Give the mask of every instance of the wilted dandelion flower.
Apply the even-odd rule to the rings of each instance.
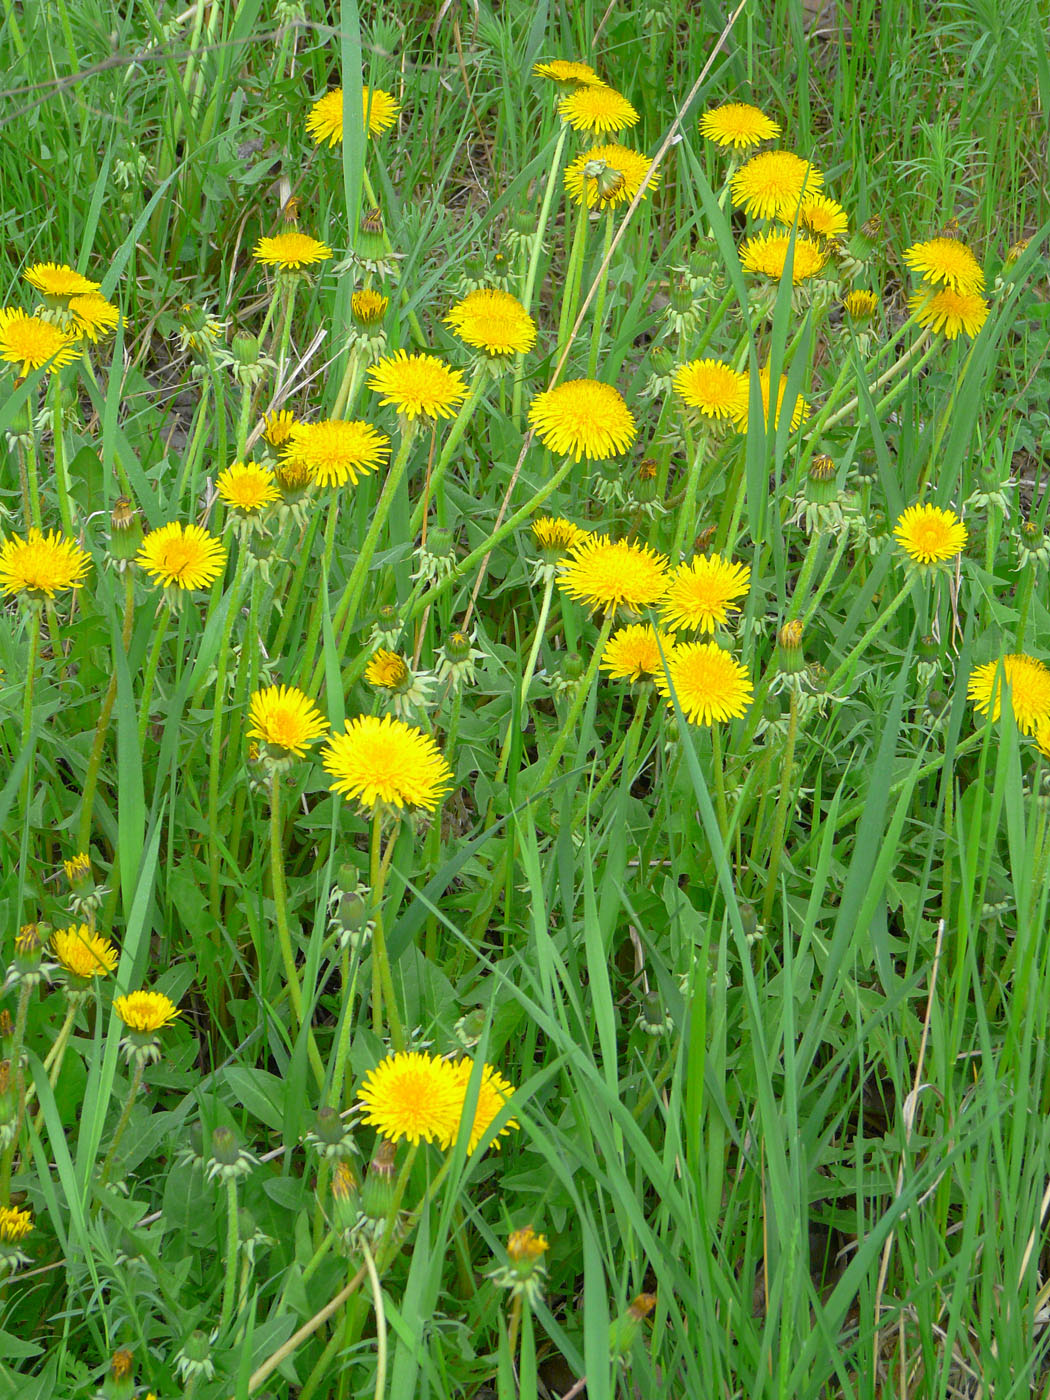
[[[383,1060],[366,1076],[359,1093],[359,1105],[364,1123],[376,1128],[381,1137],[395,1143],[404,1139],[414,1145],[421,1141],[434,1142],[446,1148],[455,1137],[462,1104],[454,1069],[448,1062],[439,1057],[415,1051],[398,1053]]]
[[[294,271],[330,259],[333,252],[324,243],[296,230],[289,230],[270,237],[259,238],[252,255],[261,264],[274,266],[281,272]]]
[[[31,528],[25,540],[13,535],[0,546],[0,592],[8,596],[23,594],[31,601],[54,597],[58,591],[80,588],[91,563],[90,556],[73,541],[54,531],[44,535],[38,530]]]
[[[367,371],[371,387],[381,395],[380,404],[394,406],[399,414],[411,421],[419,417],[432,418],[451,417],[467,396],[467,385],[462,375],[435,356],[427,354],[409,354],[401,348],[392,356],[381,358]]]
[[[20,310],[0,309],[0,360],[19,366],[19,375],[24,376],[47,365],[49,374],[65,366],[78,357],[80,350],[77,338],[38,316],[31,316]]]
[[[530,407],[528,418],[544,445],[557,455],[572,456],[576,461],[604,459],[625,451],[633,443],[636,433],[635,420],[622,396],[614,386],[590,379],[567,381],[536,396]]]
[[[520,301],[510,293],[496,289],[487,288],[472,291],[453,306],[445,321],[466,344],[491,356],[505,356],[524,353],[533,348],[537,335],[535,323]]]
[[[762,401],[764,422],[768,425],[770,415],[770,370],[768,365],[759,370],[759,384]],[[801,396],[797,396],[791,408],[790,426],[794,431],[810,416],[810,404]],[[779,424],[781,411],[787,386],[787,374],[780,374],[774,417],[775,424]],[[743,409],[737,416],[736,420],[738,431],[744,433],[748,430],[750,411],[750,390],[745,397]]]
[[[374,808],[378,802],[393,808],[423,808],[433,811],[452,783],[452,770],[431,736],[390,715],[379,717],[364,715],[350,722],[343,733],[332,736],[322,754],[323,766],[334,779],[330,789],[349,799],[358,799],[366,808]]]
[[[738,151],[745,150],[777,136],[781,129],[778,123],[764,114],[760,109],[746,103],[726,103],[705,112],[700,118],[699,129],[702,136],[722,147],[732,147]]]
[[[247,737],[257,739],[264,743],[280,757],[305,755],[307,746],[328,732],[329,724],[307,695],[296,687],[274,685],[258,690],[252,695],[249,705]]]
[[[1021,732],[1029,736],[1044,722],[1050,721],[1050,670],[1039,660],[1025,654],[1008,654],[998,660],[976,667],[970,675],[967,693],[978,713],[989,714],[994,721],[1000,717],[1003,680],[1008,685],[1014,717]]]
[[[647,624],[630,624],[612,633],[603,650],[600,666],[614,680],[627,680],[634,683],[650,681],[663,670],[666,659],[675,648],[674,636],[658,634],[655,628]]]
[[[25,280],[47,297],[63,300],[75,296],[97,292],[101,284],[85,277],[68,265],[51,262],[42,262],[31,265],[23,274]]]
[[[586,200],[588,208],[615,206],[632,202],[650,168],[650,158],[616,142],[593,147],[577,157],[566,166],[564,174],[565,189],[578,206]],[[659,179],[659,172],[654,170],[647,182],[646,193],[655,187]],[[608,180],[608,172],[614,172],[623,178],[610,185]]]
[[[542,62],[534,65],[533,72],[536,76],[545,77],[559,84],[578,86],[602,86],[602,80],[591,66],[583,62],[564,60],[554,60],[550,62]]]
[[[473,1152],[506,1102],[514,1092],[514,1087],[492,1066],[484,1064],[478,1089],[477,1102],[468,1140],[468,1152]],[[463,1058],[451,1066],[456,1098],[456,1118],[461,1119],[465,1111],[469,1084],[474,1065],[470,1058]],[[499,1139],[520,1126],[515,1118],[510,1118],[498,1132],[492,1146],[499,1150]],[[454,1140],[458,1133],[458,1125],[452,1136]]]
[[[815,194],[803,200],[799,212],[800,223],[811,232],[826,239],[837,239],[846,233],[848,228],[848,216],[845,210],[835,201],[823,194]]]
[[[618,132],[639,122],[639,113],[624,96],[611,87],[602,84],[582,86],[559,102],[558,111],[562,119],[576,130],[598,135]]]
[[[330,147],[342,142],[344,137],[343,108],[343,89],[337,88],[330,91],[312,105],[306,124],[307,130],[316,145],[327,140]],[[367,124],[367,134],[371,137],[379,136],[396,122],[400,109],[392,95],[384,90],[362,86],[362,115]]]
[[[926,282],[941,285],[960,293],[977,293],[983,289],[985,280],[983,272],[973,253],[965,244],[954,238],[938,237],[914,244],[904,251],[904,260],[909,268],[920,273]]]
[[[696,359],[680,366],[675,372],[672,381],[674,389],[688,406],[697,410],[705,417],[713,419],[734,419],[747,409],[748,377],[715,359]]]
[[[822,190],[824,177],[822,173],[801,157],[786,151],[769,151],[752,157],[732,178],[730,186],[734,207],[741,207],[752,217],[771,219],[778,218],[792,223],[801,198],[810,197]]]
[[[662,695],[670,697],[673,690],[683,714],[693,723],[704,725],[726,722],[745,713],[753,697],[752,685],[746,668],[726,651],[713,642],[692,642],[678,645],[669,657],[667,670],[656,676],[656,687]],[[674,703],[668,698],[669,709]]]
[[[558,577],[558,583],[562,592],[593,610],[609,612],[621,606],[634,614],[656,605],[665,593],[668,563],[665,557],[648,546],[625,540],[613,541],[607,537],[591,535],[578,544]]]
[[[94,343],[117,326],[120,319],[119,309],[105,298],[95,292],[74,296],[69,300],[68,309],[73,318],[73,326],[76,332]]]
[[[922,327],[944,334],[947,339],[956,339],[961,332],[975,338],[989,315],[989,304],[976,292],[957,291],[945,286],[937,291],[920,290],[909,298],[909,309]]]
[[[673,630],[695,630],[710,633],[727,622],[729,612],[738,610],[737,600],[747,596],[750,580],[750,567],[721,557],[717,554],[700,555],[688,563],[679,564],[671,574],[660,609],[662,623]]]
[[[825,265],[827,255],[815,241],[803,234],[795,234],[793,241],[790,234],[777,230],[771,230],[746,240],[740,251],[740,261],[745,270],[777,280],[783,276],[793,246],[791,277],[793,285],[797,285],[818,273]]]
[[[86,924],[53,931],[51,938],[51,946],[59,965],[69,974],[86,984],[90,979],[114,973],[118,962],[118,952],[110,940],[99,934]]]
[[[270,504],[279,499],[273,473],[270,469],[250,461],[234,463],[220,474],[216,482],[216,492],[223,502],[239,515],[248,516],[257,514]]]
[[[281,456],[286,464],[300,465],[310,470],[312,482],[322,487],[331,486],[356,485],[360,476],[369,474],[385,463],[390,453],[390,439],[366,422],[329,419],[315,423],[294,425]]]
[[[180,590],[202,589],[211,585],[222,574],[226,561],[226,550],[220,541],[199,526],[172,522],[148,533],[134,561],[159,585]]]
[[[910,560],[916,565],[927,566],[953,560],[960,554],[968,539],[968,533],[960,518],[951,510],[943,509],[927,503],[914,505],[905,510],[898,520],[893,534]]]
[[[878,298],[875,293],[868,290],[856,290],[848,292],[842,300],[842,305],[851,320],[858,322],[870,319],[878,308]]]

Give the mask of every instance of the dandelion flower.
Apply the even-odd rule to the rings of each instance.
[[[293,412],[289,410],[279,410],[267,414],[264,419],[263,439],[272,447],[281,447],[288,441],[293,428],[298,424]]]
[[[56,532],[46,534],[31,528],[25,541],[14,535],[0,546],[0,592],[9,596],[24,593],[31,599],[53,598],[58,591],[81,586],[90,564],[90,556],[73,541]]]
[[[861,289],[848,292],[842,300],[842,306],[852,321],[864,321],[870,319],[878,308],[879,302],[876,294],[868,290]]]
[[[312,105],[306,124],[308,133],[317,145],[327,140],[330,147],[342,142],[344,135],[343,110],[343,91],[341,87],[330,91]],[[371,137],[379,136],[396,122],[400,109],[392,95],[384,90],[362,86],[362,114],[367,123],[367,134]]]
[[[631,203],[638,192],[651,164],[649,157],[615,142],[593,147],[577,157],[567,165],[564,174],[565,189],[578,206],[585,200],[589,208],[614,206]],[[646,187],[646,193],[658,184],[659,174],[655,170],[650,174]],[[622,178],[610,182],[610,172]]]
[[[119,1018],[129,1030],[145,1035],[152,1034],[170,1024],[180,1013],[175,1004],[164,994],[152,991],[140,990],[115,998],[113,1006]]]
[[[1034,738],[1037,746],[1044,757],[1050,758],[1050,719],[1038,721],[1034,733]]]
[[[76,337],[37,316],[31,316],[20,310],[0,309],[0,361],[18,365],[21,377],[47,365],[49,374],[65,366],[78,357],[81,351]]]
[[[409,677],[409,669],[404,659],[396,653],[384,648],[379,648],[371,657],[364,673],[365,681],[374,686],[389,689],[393,689],[402,686]]]
[[[960,518],[952,511],[929,504],[918,504],[910,507],[899,517],[893,534],[911,561],[918,565],[926,566],[953,560],[960,554],[968,539],[968,533]]]
[[[661,694],[670,697],[673,692],[684,715],[693,723],[707,725],[726,722],[745,713],[753,697],[752,686],[746,668],[726,651],[713,642],[695,642],[678,645],[668,660],[667,671],[656,676],[656,687]],[[674,703],[668,698],[669,709]]]
[[[647,624],[631,624],[613,632],[603,650],[600,668],[608,673],[610,679],[640,682],[651,680],[664,669],[665,662],[674,649],[675,639],[670,635],[658,634],[655,628]]]
[[[97,292],[101,284],[87,278],[68,265],[51,262],[43,262],[32,265],[23,274],[24,279],[46,296],[59,299]]]
[[[752,217],[793,221],[800,199],[819,193],[823,186],[823,175],[806,160],[788,151],[768,151],[752,157],[731,179],[731,191],[734,207],[741,207]]]
[[[532,522],[530,527],[537,548],[545,554],[561,555],[567,552],[591,533],[565,518],[545,517],[538,518]]]
[[[589,86],[602,86],[602,81],[592,66],[582,62],[563,60],[554,60],[548,63],[538,63],[533,66],[533,73],[537,76],[544,77],[559,84],[584,87]]]
[[[254,515],[267,506],[280,498],[271,469],[250,462],[236,462],[220,474],[216,482],[216,492],[223,502],[241,515]]]
[[[960,293],[976,293],[982,290],[985,281],[983,272],[973,253],[965,244],[954,238],[939,237],[914,244],[904,251],[904,260],[909,268],[920,273],[926,282],[944,286]]]
[[[451,417],[467,396],[467,385],[461,374],[447,365],[438,357],[427,354],[408,354],[403,348],[392,356],[380,358],[368,371],[370,386],[382,396],[379,403],[394,406],[406,419]]]
[[[444,1059],[421,1052],[400,1052],[383,1060],[366,1077],[358,1094],[363,1123],[376,1127],[380,1136],[395,1143],[403,1139],[414,1145],[421,1141],[434,1142],[445,1148],[455,1139],[461,1108],[461,1101],[453,1067]]]
[[[837,202],[822,194],[815,194],[803,200],[799,212],[800,223],[813,234],[828,239],[837,239],[848,231],[848,214]]]
[[[667,559],[648,546],[624,540],[614,541],[604,536],[589,536],[575,547],[558,580],[562,592],[593,610],[608,612],[620,607],[636,613],[659,603],[666,589]]]
[[[99,976],[114,973],[118,962],[118,952],[110,940],[97,933],[85,923],[56,931],[52,934],[51,945],[58,962],[67,972],[84,981]]]
[[[594,460],[609,458],[628,449],[634,441],[636,430],[635,420],[618,390],[613,386],[589,379],[567,381],[536,396],[530,407],[528,418],[544,445],[557,455],[572,456],[578,462],[583,458]]]
[[[6,1244],[20,1242],[34,1229],[31,1210],[6,1206],[0,1206],[0,1241]]]
[[[253,251],[253,257],[260,263],[277,267],[279,271],[297,270],[329,259],[333,256],[332,251],[324,243],[296,230],[290,230],[271,237],[260,238]]]
[[[119,309],[105,298],[95,292],[72,296],[68,303],[68,308],[74,319],[76,331],[94,344],[119,325],[120,315]]]
[[[467,1151],[472,1153],[486,1134],[490,1126],[514,1091],[514,1087],[492,1065],[484,1064],[477,1090],[477,1102],[469,1135]],[[463,1058],[451,1066],[456,1098],[457,1120],[461,1120],[465,1110],[470,1081],[475,1064],[468,1058]],[[492,1145],[499,1151],[499,1139],[520,1126],[515,1118],[510,1118],[498,1132]],[[458,1125],[453,1134],[453,1141],[458,1133]]]
[[[700,119],[699,128],[702,136],[722,147],[732,147],[738,151],[745,150],[777,136],[781,129],[778,123],[764,114],[760,109],[746,103],[729,103],[707,110]]]
[[[390,715],[379,717],[364,715],[348,724],[344,733],[332,736],[322,754],[323,766],[334,779],[330,789],[371,809],[379,802],[394,808],[420,807],[433,811],[452,783],[452,770],[431,736]]]
[[[282,454],[284,464],[302,466],[311,472],[312,480],[321,487],[331,486],[356,485],[359,478],[374,471],[389,459],[390,439],[366,422],[330,419],[310,424],[294,425]]]
[[[921,326],[943,334],[948,339],[955,339],[962,332],[971,337],[975,337],[988,317],[989,305],[978,293],[958,291],[945,287],[932,293],[928,290],[920,290],[908,299],[909,308]]]
[[[609,133],[615,133],[635,125],[639,120],[639,114],[629,101],[614,89],[603,84],[582,86],[559,102],[558,109],[560,117],[576,130],[600,136]]]
[[[738,611],[737,600],[747,596],[750,580],[750,567],[721,557],[718,553],[708,556],[702,555],[677,566],[670,577],[660,610],[662,623],[673,630],[698,630],[702,633],[713,633],[716,627],[726,624],[730,610]]]
[[[533,348],[537,335],[535,323],[520,301],[510,293],[498,289],[482,288],[470,292],[452,307],[445,321],[466,344],[491,356],[502,356],[525,353]]]
[[[672,382],[675,390],[686,404],[710,419],[734,419],[747,410],[748,377],[715,359],[697,359],[682,365],[675,371]]]
[[[763,420],[768,425],[770,413],[770,368],[766,366],[760,370],[759,381],[763,410]],[[801,396],[797,396],[791,408],[790,428],[795,431],[810,415],[810,404]],[[779,426],[781,411],[787,386],[787,374],[780,374],[774,417],[775,423]],[[745,399],[743,410],[738,414],[736,419],[738,431],[743,433],[748,430],[750,411],[750,390]]]
[[[247,737],[256,739],[264,743],[281,756],[294,755],[301,758],[305,755],[307,746],[328,732],[329,724],[307,695],[297,688],[282,685],[263,688],[252,695],[249,705]]]
[[[1050,670],[1039,660],[1025,654],[1007,654],[1000,659],[976,667],[969,678],[967,694],[979,714],[990,714],[993,720],[998,719],[1001,711],[1002,684],[1004,679],[1009,689],[1012,708],[1018,728],[1026,735],[1032,734],[1040,724],[1050,721]]]
[[[182,590],[201,589],[210,586],[222,573],[226,560],[226,550],[220,541],[199,526],[171,522],[148,534],[144,540],[135,561],[157,584]]]
[[[383,318],[389,305],[389,298],[373,289],[365,288],[354,292],[351,297],[351,312],[356,322],[362,326],[369,327],[378,324]]]
[[[795,234],[793,241],[790,234],[777,230],[772,230],[745,240],[740,251],[740,261],[745,270],[777,280],[783,276],[793,245],[794,249],[791,270],[792,284],[797,285],[818,273],[825,265],[827,255],[815,241],[803,234]]]

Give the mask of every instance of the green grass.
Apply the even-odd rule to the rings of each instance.
[[[23,1266],[0,1283],[0,1396],[395,1397],[588,1395],[799,1397],[1044,1392],[1050,1099],[1044,1019],[1050,985],[1047,760],[1011,712],[990,723],[966,697],[971,670],[1015,651],[1050,658],[1046,557],[1018,552],[1043,542],[1047,511],[1047,4],[880,5],[864,0],[809,31],[796,4],[745,5],[725,52],[711,56],[726,13],[716,4],[459,6],[231,5],[5,4],[0,29],[7,98],[0,119],[2,305],[33,308],[24,268],[47,259],[80,268],[122,309],[121,327],[61,373],[0,380],[0,525],[5,539],[68,522],[93,561],[84,586],[41,612],[12,596],[0,614],[0,903],[4,960],[16,971],[16,931],[90,921],[118,947],[120,964],[72,1010],[64,980],[8,987],[0,1073],[0,1195],[34,1217]],[[282,405],[309,421],[346,409],[403,443],[348,351],[359,219],[377,198],[398,271],[369,279],[389,294],[386,347],[433,352],[471,376],[469,352],[442,322],[470,275],[524,294],[539,209],[550,193],[533,294],[537,347],[454,418],[417,432],[379,518],[386,469],[269,519],[269,532],[239,541],[211,488],[260,427],[278,384],[272,367],[246,393],[220,352],[266,325],[263,352],[278,360],[285,301],[250,252],[296,196],[300,227],[335,251],[295,292]],[[602,620],[535,577],[535,511],[686,556],[713,547],[751,566],[750,592],[716,637],[744,664],[756,691],[745,716],[709,729],[645,689],[591,671]],[[268,683],[303,686],[333,726],[389,706],[363,678],[378,621],[417,669],[432,673],[453,630],[472,634],[477,679],[413,712],[451,762],[455,781],[433,818],[382,827],[330,790],[317,745],[282,775],[275,823],[270,772],[247,751],[249,696]],[[812,158],[856,228],[882,221],[853,282],[881,298],[869,344],[838,317],[843,278],[812,295],[743,276],[735,249],[753,226],[722,197],[728,158],[697,132],[699,112],[724,100],[753,101],[782,125],[781,145]],[[493,1065],[516,1090],[479,1149],[398,1146],[395,1199],[366,1199],[373,1248],[341,1239],[331,1168],[308,1139],[322,1103],[347,1110],[398,1034]],[[607,287],[601,285],[605,216],[584,229],[576,296],[570,258],[579,221],[554,165],[560,130],[552,87],[531,66],[560,56],[589,60],[642,114],[623,142],[655,154],[709,59],[710,67],[644,201],[614,210]],[[592,376],[619,388],[638,423],[630,451],[566,468],[526,431],[528,404],[551,383],[566,329],[593,288],[561,378]],[[228,545],[227,570],[165,623],[147,575],[113,568],[111,512],[126,495],[148,529],[200,519]],[[807,424],[764,432],[754,383],[748,433],[706,437],[666,384],[672,367],[703,354],[749,371],[772,361],[813,407]],[[989,316],[977,338],[918,340],[904,250],[954,220],[986,272]],[[311,102],[340,80],[390,90],[404,109],[397,129],[367,141],[353,102],[344,146],[314,148],[303,126]],[[963,513],[971,538],[957,566],[909,579],[889,531],[920,498]],[[135,1093],[113,997],[146,986],[181,1008]],[[541,1289],[517,1300],[496,1282],[511,1231],[529,1226],[549,1241]],[[61,862],[89,848],[100,893],[89,914],[73,912]],[[232,1188],[206,1175],[228,1128],[254,1160]],[[210,352],[184,345],[189,306],[218,324]],[[353,1117],[354,1171],[364,1177],[379,1139]],[[792,672],[777,630],[802,620],[802,672]],[[423,499],[439,571],[420,578]],[[374,996],[385,945],[395,1006]],[[831,484],[812,485],[815,455],[833,459]],[[118,1349],[134,1353],[127,1379],[110,1374]],[[60,451],[46,416],[59,384]],[[303,1017],[281,948],[287,930]]]

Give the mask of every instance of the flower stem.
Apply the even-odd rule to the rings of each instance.
[[[31,523],[34,527],[42,532],[42,521],[35,441],[31,430],[23,450],[28,493],[28,499]],[[29,519],[26,523],[28,529]]]
[[[889,622],[911,592],[916,575],[913,573],[908,576],[903,587],[889,605],[872,624],[846,658],[827,680],[824,691],[830,695],[845,680],[849,680],[854,665],[873,639]]]
[[[75,537],[76,531],[73,518],[68,470],[65,451],[64,430],[64,406],[60,374],[56,372],[51,378],[52,402],[52,434],[55,475],[59,511],[64,531],[71,539]]]
[[[284,965],[288,992],[298,1029],[302,1030],[304,1019],[303,1002],[288,923],[283,856],[283,833],[280,811],[280,788],[281,776],[279,768],[273,774],[271,782],[270,852],[271,858],[271,877],[279,944]],[[324,1069],[313,1036],[312,1029],[308,1029],[308,1056],[319,1086],[324,1086]]]
[[[609,276],[608,264],[613,234],[613,208],[610,204],[606,216],[603,255],[600,267],[604,269],[600,277],[593,314],[592,333],[587,372],[589,377],[593,378],[597,369],[598,356],[602,333],[604,329],[605,307]]]
[[[683,498],[678,510],[673,541],[669,557],[672,566],[679,561],[686,533],[691,523],[695,523],[695,505],[700,469],[708,447],[708,435],[701,431],[698,437],[692,457]]]
[[[611,632],[615,616],[615,610],[610,610],[605,617],[585,674],[577,688],[572,704],[542,771],[535,790],[541,791],[551,780],[566,746],[575,729],[578,720],[595,678],[604,648]]]
[[[290,342],[291,328],[294,309],[300,277],[296,276],[290,282],[286,295],[280,332],[277,362],[277,379],[278,385],[283,380],[285,363]]]
[[[236,1176],[230,1175],[226,1182],[227,1204],[227,1229],[225,1274],[218,1334],[223,1335],[230,1320],[236,1287],[236,1277],[239,1242],[237,1187]]]
[[[143,1079],[144,1063],[140,1060],[136,1060],[128,1096],[100,1174],[99,1185],[104,1185],[108,1179],[118,1146],[129,1121],[133,1107]]]
[[[539,618],[536,626],[535,633],[520,689],[520,705],[523,711],[527,701],[528,693],[533,677],[539,653],[545,634],[555,580],[554,573],[550,571],[546,580]],[[514,716],[513,711],[508,717],[508,725],[494,782],[497,786],[502,782],[505,775],[512,741],[514,724]]]
[[[480,365],[475,373],[468,396],[451,427],[431,476],[430,483],[431,495],[437,490],[476,409],[487,380],[487,369]],[[413,540],[422,526],[428,498],[424,497],[415,507],[409,526],[408,537]]]
[[[763,926],[768,924],[775,896],[778,872],[783,849],[788,810],[792,794],[792,774],[799,716],[799,692],[797,686],[791,686],[788,728],[781,769],[781,779],[772,835],[768,853],[754,852],[761,859],[768,859],[768,867],[760,920]]]
[[[154,684],[159,663],[160,652],[171,619],[171,609],[166,605],[162,605],[159,612],[154,640],[147,663],[146,671],[144,675],[138,737],[140,750],[144,748],[149,719]]]
[[[530,311],[536,283],[539,261],[543,248],[543,241],[550,215],[556,181],[561,169],[561,160],[569,129],[567,125],[563,123],[554,151],[536,230],[533,238],[521,301],[526,311]],[[523,369],[524,355],[519,355],[516,362],[512,402],[512,415],[516,431],[520,426],[524,378]]]
[[[78,849],[86,852],[90,838],[92,822],[94,797],[106,737],[117,692],[117,674],[114,666],[99,716],[90,753],[82,794],[78,835]],[[134,582],[130,568],[124,572],[125,602],[122,635],[122,642],[125,654],[129,651],[134,621]]]
[[[10,1204],[10,1180],[13,1161],[20,1132],[25,1101],[25,1085],[22,1052],[31,988],[29,982],[24,982],[20,988],[9,1060],[15,1077],[16,1093],[15,1130],[0,1159],[0,1205],[6,1206]]]
[[[37,664],[41,623],[41,608],[34,604],[29,608],[29,644],[24,685],[21,740],[22,750],[31,745],[22,792],[22,811],[27,822],[32,789],[35,752],[35,741],[32,735],[32,710],[35,675]]]
[[[383,917],[383,891],[398,828],[394,828],[389,839],[386,854],[381,859],[382,805],[377,803],[373,813],[370,853],[370,879],[372,887],[374,927],[372,938],[372,957],[373,971],[372,992],[373,1030],[378,1037],[383,1037],[383,1003],[386,998],[391,1043],[395,1053],[404,1050],[406,1043],[396,1003],[385,940]]]
[[[568,348],[570,330],[575,321],[582,282],[582,271],[586,248],[586,237],[589,218],[589,210],[585,197],[580,202],[566,273],[559,322],[559,329],[554,361],[556,365],[561,364]]]
[[[212,916],[218,919],[220,914],[219,865],[220,836],[218,826],[219,796],[222,749],[222,726],[232,631],[238,612],[248,556],[247,542],[243,538],[239,544],[236,562],[217,660],[214,698],[209,747],[208,826],[211,837],[209,844],[210,895]]]

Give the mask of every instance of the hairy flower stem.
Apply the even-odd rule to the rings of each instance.
[[[138,738],[140,751],[144,747],[149,721],[153,690],[158,667],[161,648],[165,638],[171,617],[171,608],[163,603],[159,610],[153,644],[148,659],[144,677],[139,721]]]
[[[788,811],[791,801],[795,745],[798,731],[799,709],[799,691],[797,686],[792,686],[790,693],[789,721],[781,769],[781,781],[770,844],[765,851],[757,850],[751,854],[757,870],[763,860],[769,860],[760,919],[762,925],[767,927],[770,917],[776,892],[778,872],[783,850]]]
[[[615,609],[606,613],[585,674],[577,687],[571,706],[536,785],[536,791],[542,791],[552,779],[564,750],[575,731],[578,720],[592,687],[605,646],[608,641],[615,618]]]
[[[216,668],[215,688],[209,746],[208,824],[211,839],[209,845],[210,896],[212,917],[220,918],[219,855],[221,841],[218,823],[220,778],[222,753],[222,728],[227,675],[233,628],[238,614],[248,558],[247,542],[243,537],[239,543],[234,575],[231,583],[227,612],[224,622]]]
[[[307,574],[313,572],[313,546],[320,527],[320,512],[314,509],[304,536],[296,551],[298,562],[287,597],[281,607],[282,617],[276,635],[269,648],[269,655],[282,657],[290,630],[299,620],[299,601],[304,587]],[[275,602],[279,601],[275,592]]]
[[[619,773],[628,773],[634,762],[643,723],[649,707],[649,701],[652,687],[650,682],[640,686],[633,717],[624,736],[598,781],[585,795],[583,808],[575,814],[574,825],[583,818],[588,806],[592,808]]]
[[[278,354],[276,358],[277,368],[276,376],[278,385],[283,381],[284,371],[290,340],[293,315],[300,277],[296,276],[289,283],[284,299],[284,306],[279,337]]]
[[[701,466],[706,456],[709,443],[707,432],[700,431],[691,458],[683,499],[678,509],[673,541],[669,555],[671,565],[677,564],[681,557],[683,544],[687,532],[691,527],[695,527],[695,506]]]
[[[117,1149],[129,1121],[134,1104],[142,1083],[144,1068],[144,1061],[136,1060],[134,1068],[131,1083],[123,1111],[119,1120],[108,1152],[99,1177],[99,1186],[105,1185],[112,1167]]]
[[[613,208],[610,204],[606,214],[602,261],[599,268],[604,269],[600,274],[593,314],[592,332],[587,371],[588,377],[593,378],[596,372],[600,344],[605,323],[605,306],[609,276],[609,262],[613,233]]]
[[[60,373],[54,373],[51,379],[52,417],[52,439],[56,489],[60,516],[64,532],[71,539],[75,538],[76,532],[73,517],[69,475],[65,450],[64,427],[64,400],[62,394]]]
[[[1036,565],[1030,561],[1026,567],[1025,576],[1022,582],[1018,607],[1019,613],[1016,634],[1015,651],[1019,653],[1023,651],[1023,647],[1029,611],[1034,588]]]
[[[546,578],[539,617],[521,685],[519,702],[523,715],[541,646],[544,639],[552,599],[555,577],[552,571]],[[505,775],[513,738],[514,715],[513,710],[508,718],[508,725],[495,777],[496,787],[501,784]]]
[[[573,239],[566,272],[561,306],[557,344],[554,359],[555,366],[561,364],[568,351],[570,331],[576,318],[582,284],[582,272],[585,259],[589,210],[586,199],[582,199],[579,206]],[[554,387],[555,379],[549,387]]]
[[[288,993],[298,1029],[302,1030],[304,1021],[303,1000],[289,931],[283,857],[283,831],[280,812],[280,792],[281,774],[279,769],[273,773],[271,781],[270,851],[271,861],[271,878],[279,945],[285,970]],[[312,1028],[308,1028],[308,1057],[319,1087],[324,1084],[324,1068],[313,1035]]]
[[[31,431],[20,451],[26,475],[27,483],[29,513],[26,522],[27,532],[30,524],[42,532],[42,522],[35,442]]]
[[[230,1175],[226,1182],[227,1208],[227,1227],[225,1273],[218,1335],[223,1336],[230,1320],[235,1296],[239,1239],[237,1188],[236,1176]]]
[[[531,308],[545,233],[549,221],[557,178],[561,170],[561,161],[569,129],[567,125],[563,124],[556,143],[545,189],[537,226],[533,239],[525,281],[520,300],[527,313]],[[516,364],[512,402],[512,413],[515,429],[520,427],[524,378],[522,370],[525,355],[518,355]]]
[[[339,515],[339,495],[333,490],[329,503],[323,544],[322,567],[307,630],[306,642],[302,655],[303,674],[313,663],[321,630],[323,609],[322,590],[327,591],[334,556],[336,531]]]
[[[94,797],[107,733],[117,693],[117,674],[114,666],[98,718],[82,791],[78,836],[78,849],[86,852],[91,833]],[[122,633],[122,644],[125,655],[129,652],[134,622],[134,582],[132,573],[129,567],[124,573],[125,600]]]
[[[28,823],[29,806],[33,788],[33,778],[35,755],[35,740],[32,733],[32,712],[35,675],[37,667],[41,621],[41,608],[35,604],[29,607],[28,627],[28,652],[24,682],[21,736],[21,746],[23,751],[29,746],[29,755],[22,787],[22,809],[24,820]]]
[[[341,420],[352,411],[362,381],[365,364],[364,357],[359,348],[355,347],[350,350],[344,371],[331,412],[331,419]]]
[[[887,625],[911,592],[916,576],[911,572],[899,593],[887,607],[881,610],[879,617],[871,625],[845,659],[828,678],[825,685],[825,691],[829,694],[833,693],[839,684],[850,679],[854,665],[865,651],[870,643]]]
[[[399,824],[391,832],[385,854],[382,854],[382,806],[377,803],[373,816],[370,849],[370,880],[372,891],[374,925],[372,939],[372,997],[373,1029],[376,1035],[383,1039],[384,1031],[383,1005],[385,996],[391,1044],[395,1052],[404,1051],[406,1042],[397,1007],[386,946],[383,916],[383,892]]]
[[[6,1206],[10,1205],[10,1180],[13,1161],[19,1137],[26,1098],[26,1090],[22,1056],[22,1046],[24,1039],[31,988],[26,981],[20,988],[9,1060],[15,1078],[16,1090],[15,1130],[0,1159],[0,1205]]]

